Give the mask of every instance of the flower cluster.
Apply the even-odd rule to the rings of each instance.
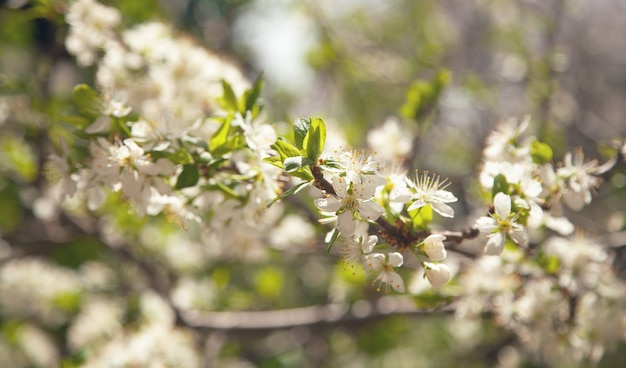
[[[256,234],[259,242],[264,231],[255,230],[260,222],[254,218],[275,193],[278,170],[262,163],[262,159],[273,153],[271,146],[277,135],[272,126],[262,122],[258,97],[261,83],[251,84],[235,66],[176,34],[167,24],[156,22],[144,23],[128,29],[118,27],[120,16],[117,10],[97,3],[93,0],[78,0],[71,4],[66,15],[70,31],[66,41],[68,49],[84,65],[95,65],[98,91],[84,85],[75,88],[73,97],[81,116],[68,118],[77,127],[76,136],[88,140],[87,149],[77,154],[64,147],[63,154],[50,156],[49,168],[56,173],[61,190],[56,192],[60,200],[67,196],[85,198],[88,209],[94,211],[104,206],[112,193],[120,193],[139,215],[164,215],[183,226],[190,220],[197,222],[210,216],[216,225],[250,228],[246,235]]]
[[[375,283],[400,292],[406,292],[404,280],[398,271],[406,262],[408,256],[423,266],[425,278],[436,288],[443,286],[451,278],[451,269],[443,262],[447,255],[444,243],[446,236],[430,230],[430,225],[433,220],[433,212],[450,219],[454,216],[454,209],[447,204],[457,201],[456,197],[446,189],[450,183],[426,172],[410,177],[398,165],[387,168],[384,162],[368,152],[351,149],[339,149],[326,157],[323,152],[326,128],[322,119],[300,120],[294,126],[295,145],[279,140],[274,146],[279,156],[267,158],[266,162],[286,170],[294,176],[309,180],[300,184],[281,197],[297,192],[300,186],[311,184],[321,190],[321,194],[313,202],[324,218],[320,222],[336,224],[327,237],[329,250],[338,240],[345,262],[361,265],[366,273],[373,277]],[[371,224],[381,228],[380,237],[368,232]]]
[[[494,255],[501,254],[508,239],[524,248],[528,242],[527,228],[536,229],[544,226],[563,235],[571,234],[574,230],[574,226],[563,214],[562,203],[574,210],[579,210],[591,202],[593,192],[600,182],[599,177],[595,175],[598,169],[597,161],[584,161],[584,155],[580,149],[565,155],[563,164],[555,167],[552,163],[552,152],[549,146],[532,137],[524,138],[523,133],[529,128],[529,117],[520,122],[513,118],[504,122],[488,138],[484,153],[484,161],[480,176],[480,184],[493,195],[493,212],[488,216],[483,216],[476,221],[476,227],[488,237],[484,252]]]

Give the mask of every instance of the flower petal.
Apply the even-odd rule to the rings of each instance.
[[[447,283],[450,278],[451,273],[449,268],[446,264],[440,263],[434,264],[436,263],[424,262],[425,269],[425,273],[426,277],[433,287],[437,288],[441,287]]]
[[[495,210],[495,213],[501,218],[508,218],[511,211],[511,199],[509,195],[500,192],[495,195],[493,202]]]
[[[475,224],[481,233],[485,233],[489,234],[498,229],[498,224],[496,220],[491,217],[485,216],[478,218]]]
[[[498,232],[492,234],[488,236],[487,241],[484,252],[489,255],[499,255],[502,253],[506,240],[506,236],[503,232]]]
[[[389,260],[389,264],[393,266],[394,267],[398,267],[402,266],[403,262],[403,257],[401,253],[397,252],[392,252],[388,254]]]
[[[336,198],[332,196],[328,196],[330,197],[319,198],[315,199],[314,202],[315,206],[319,209],[323,211],[330,212],[334,212],[338,211],[341,207],[341,201]]]
[[[454,216],[454,212],[453,208],[441,202],[437,202],[433,201],[434,202],[430,202],[431,207],[438,213],[442,216],[444,217],[453,218]]]
[[[520,225],[514,227],[509,231],[509,235],[510,235],[514,242],[523,247],[527,245],[528,241],[528,235],[525,229]]]
[[[337,220],[337,228],[343,236],[348,236],[354,233],[356,226],[356,222],[351,211],[345,211],[338,215]]]
[[[384,212],[384,208],[376,202],[372,201],[367,201],[359,203],[357,210],[361,216],[363,218],[367,220],[374,221],[378,219]]]
[[[396,291],[402,293],[406,292],[404,282],[402,278],[398,273],[394,272],[386,272],[385,282],[389,285]]]

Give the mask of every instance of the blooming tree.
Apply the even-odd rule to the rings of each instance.
[[[341,323],[393,313],[452,313],[459,324],[489,318],[512,336],[520,350],[546,364],[599,362],[607,352],[626,340],[626,283],[616,274],[614,244],[588,234],[569,216],[584,211],[609,176],[623,170],[626,153],[624,141],[615,141],[604,163],[586,159],[581,148],[574,148],[555,160],[552,145],[532,134],[533,118],[503,120],[485,139],[472,202],[454,191],[454,184],[437,173],[438,167],[413,167],[414,134],[395,116],[367,134],[368,147],[356,150],[340,138],[337,125],[318,117],[297,118],[292,124],[273,122],[263,103],[263,76],[250,81],[234,63],[205,49],[164,22],[154,21],[125,26],[120,11],[92,0],[75,0],[62,11],[67,30],[63,45],[79,66],[93,70],[94,82],[75,85],[71,94],[73,109],[58,116],[60,124],[48,127],[50,146],[41,151],[45,178],[29,181],[31,171],[2,166],[3,180],[26,181],[31,188],[20,193],[34,228],[43,234],[41,240],[16,225],[0,238],[0,322],[4,329],[0,342],[0,362],[16,366],[199,366],[217,361],[224,346],[222,331],[277,330],[321,323]],[[236,267],[266,261],[275,253],[302,252],[306,243],[312,257],[331,259],[347,271],[342,279],[356,281],[381,302],[375,311],[365,299],[353,301],[343,282],[331,287],[324,305],[286,311],[224,311],[239,303],[247,310],[256,307],[244,296],[231,294],[228,285]],[[427,119],[449,82],[449,73],[442,71],[430,82],[421,81],[412,87],[401,113],[415,120]],[[276,268],[265,268],[257,279],[257,291],[267,301],[276,297],[285,276]],[[6,150],[15,164],[35,150],[26,147],[23,152]],[[54,246],[59,244],[75,247],[55,257]],[[0,128],[9,130],[11,120],[0,115]],[[325,276],[311,270],[310,285]],[[470,212],[457,210],[461,201],[474,207]],[[384,301],[394,300],[386,313]]]

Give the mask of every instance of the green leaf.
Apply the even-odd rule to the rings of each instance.
[[[307,156],[311,161],[316,162],[323,149],[326,136],[326,129],[325,124],[323,120],[319,118],[310,118],[310,128],[307,135],[305,137],[303,143],[303,149],[306,149]]]
[[[149,151],[149,154],[153,159],[155,161],[161,158],[165,158],[175,164],[189,164],[194,162],[193,157],[190,153],[183,149],[180,149],[174,152],[160,151]]]
[[[283,169],[283,164],[282,159],[278,156],[270,156],[272,157],[267,157],[263,159],[263,162],[270,164],[277,167],[281,169]]]
[[[261,72],[253,84],[252,88],[245,92],[244,97],[244,103],[245,111],[253,111],[253,107],[254,107],[257,101],[260,96],[264,83],[263,79],[263,75]]]
[[[238,112],[239,110],[238,105],[237,98],[230,84],[226,81],[222,79],[223,92],[223,96],[221,100],[223,107],[227,110],[231,112]]]
[[[292,157],[301,156],[301,151],[291,144],[282,139],[278,139],[271,147],[278,153],[283,161],[287,158]]]
[[[233,135],[232,135],[227,139],[225,143],[213,150],[213,154],[217,156],[222,156],[242,148],[246,146],[245,137],[239,132]]]
[[[327,253],[329,254],[334,243],[340,234],[338,230],[335,228],[333,231],[333,233],[327,247]]]
[[[301,191],[303,189],[310,185],[312,183],[309,181],[305,182],[302,182],[294,186],[280,195],[274,198],[267,206],[268,208],[276,202],[292,195],[294,195]]]
[[[80,84],[74,87],[72,95],[74,103],[81,114],[92,120],[93,120],[100,115],[103,108],[103,103],[99,93],[86,84]]]
[[[400,109],[400,115],[408,119],[411,119],[419,122],[425,118],[432,110],[440,97],[443,90],[449,83],[451,79],[451,75],[449,71],[443,69],[436,74],[431,81],[418,80],[413,83],[407,92],[405,103]]]
[[[297,156],[295,157],[289,157],[284,160],[283,165],[284,170],[288,172],[292,172],[297,170],[301,168],[316,163],[305,157],[301,156]]]
[[[288,173],[292,176],[302,179],[306,181],[310,181],[314,180],[314,177],[308,165],[295,171]]]
[[[551,255],[549,255],[544,252],[540,251],[536,256],[537,264],[542,268],[549,274],[554,274],[559,270],[560,266],[560,261],[558,257]]]
[[[218,147],[224,144],[228,138],[228,134],[230,130],[232,119],[232,115],[229,115],[224,121],[221,125],[219,129],[213,134],[209,141],[209,147],[213,150]]]
[[[492,199],[498,193],[503,192],[501,193],[509,194],[509,185],[507,181],[505,176],[502,174],[498,174],[498,175],[494,177],[494,181],[492,189]]]
[[[297,119],[294,124],[293,130],[294,136],[295,144],[298,149],[303,150],[303,142],[309,131],[311,126],[311,122],[306,119]]]
[[[198,168],[195,164],[187,164],[183,166],[183,169],[177,180],[175,188],[177,189],[181,189],[189,187],[196,185],[200,178],[200,174]]]
[[[409,216],[410,216],[413,227],[413,229],[418,230],[428,230],[429,226],[433,219],[433,213],[432,208],[429,204],[424,206],[408,212]]]
[[[548,144],[541,142],[535,139],[530,146],[530,151],[531,157],[534,163],[541,165],[552,161],[553,157],[553,152],[551,148]]]

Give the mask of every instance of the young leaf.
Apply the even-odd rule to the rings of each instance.
[[[492,199],[497,193],[502,192],[506,194],[510,194],[508,189],[509,185],[507,181],[505,176],[502,174],[498,174],[498,175],[494,177],[494,181],[492,191]]]
[[[329,254],[334,243],[340,234],[339,231],[335,228],[333,231],[333,233],[327,247],[327,253]]]
[[[305,157],[301,156],[298,156],[294,157],[290,157],[286,158],[283,162],[283,166],[284,170],[288,172],[292,172],[304,167],[315,163],[316,162],[312,161]]]
[[[282,160],[284,160],[289,157],[301,156],[301,153],[296,147],[282,139],[278,139],[275,143],[271,145],[271,149],[272,148],[277,151],[280,156]]]
[[[263,74],[261,73],[257,78],[254,83],[251,89],[245,92],[244,97],[244,103],[245,111],[241,113],[244,113],[247,111],[252,111],[260,95],[261,91],[263,87]]]
[[[80,113],[92,120],[99,116],[101,112],[103,107],[103,103],[98,92],[93,89],[89,86],[85,84],[80,84],[75,86],[72,93],[73,100],[76,106]]]
[[[289,196],[294,195],[301,191],[303,189],[312,184],[311,183],[310,181],[306,181],[308,182],[302,182],[297,184],[291,188],[280,195],[274,198],[267,206],[268,208],[272,205],[279,200],[281,200]]]
[[[231,112],[235,112],[239,111],[237,99],[235,94],[230,84],[224,80],[222,80],[223,92],[222,103],[227,110]]]
[[[187,164],[183,166],[183,169],[177,180],[175,188],[177,189],[181,189],[189,187],[196,185],[199,180],[200,174],[198,168],[195,164]]]
[[[278,156],[270,156],[272,157],[267,157],[263,159],[263,162],[270,164],[277,167],[281,169],[283,169],[283,164],[282,159]]]
[[[303,144],[304,140],[308,133],[310,129],[311,125],[310,121],[306,119],[297,119],[294,124],[293,130],[295,143],[296,147],[301,150],[303,149]]]
[[[220,127],[209,140],[209,146],[211,151],[215,151],[219,147],[226,143],[229,135],[231,125],[232,117],[231,113],[224,121]]]
[[[310,128],[307,135],[304,138],[303,144],[303,148],[306,152],[307,158],[314,162],[316,162],[318,158],[322,151],[324,145],[324,141],[326,137],[326,128],[323,120],[319,118],[310,118]]]
[[[552,149],[548,144],[535,140],[531,143],[530,150],[531,157],[534,163],[541,165],[552,161],[553,155]]]

